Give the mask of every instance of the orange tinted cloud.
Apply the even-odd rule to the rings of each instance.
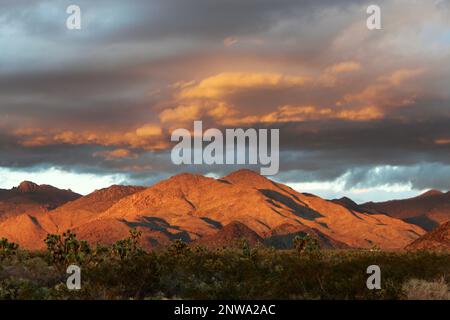
[[[191,121],[191,120],[198,119],[201,113],[201,109],[199,105],[190,104],[192,105],[181,105],[173,108],[169,108],[162,111],[159,116],[160,120],[164,123],[171,122],[175,122],[175,123]]]
[[[149,124],[145,125],[136,129],[135,132],[138,137],[156,137],[161,136],[162,132],[162,130],[160,126],[152,125],[153,124]]]
[[[109,161],[120,159],[136,159],[138,156],[127,149],[119,148],[121,149],[117,149],[110,151],[102,151],[96,152],[92,155],[96,156],[100,156],[104,158]]]
[[[29,128],[16,130],[15,134],[24,146],[39,146],[57,144],[81,145],[86,144],[115,147],[114,151],[100,154],[109,159],[131,156],[124,150],[133,149],[158,150],[167,148],[169,144],[164,134],[177,126],[190,125],[194,120],[209,119],[213,124],[230,126],[260,123],[277,123],[325,120],[369,121],[379,119],[385,116],[385,106],[396,105],[406,105],[414,100],[416,93],[402,92],[403,84],[421,75],[425,71],[421,69],[399,69],[385,76],[376,78],[361,91],[354,94],[338,93],[337,100],[322,104],[314,102],[306,104],[296,103],[301,96],[298,89],[320,92],[325,90],[322,85],[334,84],[338,79],[339,75],[358,71],[362,68],[360,63],[355,61],[345,61],[328,66],[316,81],[310,81],[309,77],[276,73],[225,72],[211,76],[199,81],[186,81],[178,82],[168,88],[173,92],[173,106],[162,110],[158,115],[160,123],[143,125],[131,130],[114,130],[109,132],[100,130],[44,130]],[[275,99],[263,109],[247,108],[245,100],[236,99],[238,93],[245,97],[248,92],[257,101],[265,102],[263,97],[267,90],[271,90],[271,94]],[[281,97],[290,99],[293,93],[292,103],[286,104],[277,100],[278,88]],[[294,89],[287,95],[285,89]],[[351,90],[350,86],[340,90]]]
[[[81,131],[69,130],[62,130],[58,129],[48,130],[38,129],[40,130],[20,129],[15,131],[14,135],[19,138],[19,142],[23,145],[29,147],[35,147],[39,146],[63,144],[76,145],[85,145],[116,146],[127,146],[133,148],[140,148],[148,150],[157,150],[165,148],[168,144],[163,137],[163,132],[161,128],[154,125],[147,124],[131,131],[115,131],[85,130]],[[123,150],[115,154],[119,155]]]
[[[159,116],[161,122],[170,126],[177,124],[180,125],[201,119],[206,116],[220,122],[221,119],[239,114],[237,110],[223,101],[210,101],[206,102],[202,101],[197,101],[190,105],[181,105],[173,108],[169,108],[162,111]]]
[[[379,119],[383,117],[385,115],[377,108],[372,106],[370,107],[365,107],[360,109],[352,110],[343,110],[339,112],[336,114],[336,118],[354,121],[366,121]]]
[[[343,101],[340,101],[339,104],[357,102],[370,105],[376,105],[377,107],[404,106],[411,104],[414,102],[417,95],[417,90],[402,87],[405,83],[416,78],[424,73],[424,69],[399,69],[386,76],[379,77],[376,82],[369,85],[363,90],[361,92],[354,94],[348,94],[344,96]]]
[[[445,145],[450,144],[450,138],[444,138],[440,139],[436,139],[435,141],[435,144],[441,145]]]
[[[395,71],[389,75],[384,77],[380,77],[380,81],[384,81],[396,86],[400,85],[406,81],[414,79],[421,75],[425,72],[425,70],[421,68],[416,68],[418,69],[400,69]]]
[[[208,98],[212,99],[223,98],[229,95],[243,91],[252,89],[289,88],[306,85],[304,84],[309,80],[305,77],[295,76],[288,76],[277,73],[223,73],[210,77],[203,80],[198,84],[187,87],[182,90],[179,96],[181,99],[192,98]]]
[[[336,83],[340,74],[348,73],[358,71],[361,69],[361,63],[354,61],[347,61],[345,62],[337,63],[325,69],[325,70],[319,79],[319,83],[320,83],[326,86],[334,86]]]
[[[333,105],[323,107],[319,105],[273,105],[275,111],[267,112],[248,108],[244,105],[234,105],[235,101],[233,94],[244,94],[252,89],[252,94],[258,102],[258,96],[265,94],[265,90],[304,87],[309,80],[305,77],[297,76],[289,76],[277,73],[222,73],[209,77],[197,83],[188,82],[187,84],[177,85],[178,91],[175,95],[174,103],[179,105],[163,110],[159,116],[161,123],[168,125],[178,125],[187,124],[195,120],[209,118],[219,125],[242,125],[254,123],[270,123],[299,122],[328,119],[338,119],[352,121],[368,121],[382,118],[384,114],[376,104],[371,104],[361,100],[359,104],[348,105],[352,98],[356,101],[357,97],[352,97],[343,103],[338,101]],[[335,77],[340,74],[360,70],[361,66],[358,62],[348,61],[335,64],[327,68],[315,87],[313,81],[308,88],[312,90],[324,90],[321,81],[334,82],[335,78],[324,79],[323,76]],[[368,88],[363,97],[367,97],[367,92],[375,97],[378,92],[375,87]],[[399,78],[395,73],[394,78]],[[276,96],[276,91],[272,94]],[[362,96],[357,98],[362,100]]]
[[[308,81],[307,77],[295,76],[290,76],[278,73],[265,73],[225,72],[204,79],[199,82],[188,82],[178,83],[171,88],[178,90],[175,94],[175,98],[173,102],[175,106],[162,110],[159,115],[161,123],[169,126],[185,124],[206,117],[210,118],[219,123],[225,123],[227,118],[234,117],[238,117],[241,113],[241,106],[235,106],[229,101],[232,94],[239,94],[254,90],[263,91],[267,89],[280,89],[300,87],[304,86]]]
[[[274,123],[297,122],[301,122],[319,120],[323,120],[338,119],[352,121],[366,121],[375,120],[383,117],[383,113],[374,107],[361,108],[361,109],[348,110],[342,109],[334,110],[330,108],[321,108],[313,106],[292,106],[288,105],[284,106],[278,107],[276,111],[262,115],[256,115],[244,117],[230,117],[223,120],[223,123],[227,125],[241,125],[251,123]]]
[[[345,61],[347,62],[343,62],[335,64],[328,68],[327,68],[326,72],[334,74],[337,74],[351,72],[356,71],[361,69],[361,65],[359,62],[351,61]]]

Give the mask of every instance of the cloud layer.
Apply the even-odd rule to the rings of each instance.
[[[98,1],[76,0],[82,11],[82,31],[70,31],[65,28],[66,8],[72,1],[16,1],[4,0],[0,17],[0,166],[4,172],[23,172],[49,169],[103,176],[119,175],[127,183],[148,183],[179,171],[192,171],[219,175],[236,168],[228,167],[175,167],[170,162],[170,132],[177,127],[192,128],[193,120],[203,120],[205,128],[253,127],[280,128],[282,159],[278,180],[291,183],[332,183],[343,185],[344,190],[371,188],[385,189],[390,185],[403,185],[414,190],[433,188],[450,189],[450,7],[449,1],[381,1],[383,30],[369,31],[366,27],[366,7],[372,3],[361,1],[236,0]]]

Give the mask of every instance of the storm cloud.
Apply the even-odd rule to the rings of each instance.
[[[376,1],[382,10],[382,30],[369,31],[366,27],[366,9],[373,1],[224,0],[110,1],[5,1],[0,2],[0,165],[4,173],[60,170],[73,173],[121,177],[113,181],[124,183],[149,184],[175,173],[187,171],[220,176],[238,167],[202,166],[178,167],[170,163],[170,132],[179,127],[191,129],[194,120],[203,120],[205,128],[280,128],[281,172],[274,178],[285,183],[340,183],[345,190],[385,187],[391,185],[403,185],[418,192],[430,188],[450,190],[450,1]],[[82,11],[82,29],[74,32],[66,28],[66,7],[71,4],[79,5]]]

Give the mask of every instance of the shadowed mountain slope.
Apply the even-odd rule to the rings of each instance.
[[[208,248],[213,248],[229,246],[239,246],[241,241],[245,239],[252,246],[263,243],[263,239],[255,232],[246,226],[246,225],[239,222],[231,222],[231,223],[222,228],[216,233],[203,237],[193,243],[197,244],[202,245]]]
[[[360,205],[361,210],[371,212],[383,213],[396,218],[401,219],[409,223],[415,224],[429,231],[450,220],[450,192],[444,193],[437,190],[431,190],[417,197],[401,200],[395,200],[377,203],[370,202]]]
[[[24,181],[17,187],[8,190],[6,189],[0,189],[0,221],[7,219],[5,218],[16,216],[25,213],[35,215],[46,212],[64,204],[65,203],[75,200],[82,196],[69,190],[62,190],[49,185],[38,185],[28,181]]]

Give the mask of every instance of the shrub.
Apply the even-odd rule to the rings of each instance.
[[[319,255],[320,251],[320,246],[317,240],[313,237],[308,234],[307,234],[300,236],[296,236],[293,241],[293,245],[296,251],[302,256],[314,257]]]
[[[19,247],[18,245],[12,242],[9,242],[6,238],[2,238],[0,241],[0,261],[1,261],[12,256],[16,255]]]
[[[69,230],[60,235],[52,234],[48,234],[44,241],[47,246],[47,251],[50,256],[51,263],[61,267],[62,266],[66,266],[73,263],[78,264],[82,264],[91,253],[91,249],[87,241],[79,240],[77,239],[75,234]]]
[[[227,247],[212,250],[201,247],[192,247],[181,241],[175,241],[170,246],[147,253],[139,247],[140,232],[131,229],[129,238],[120,241],[111,247],[96,246],[91,249],[83,246],[73,233],[67,232],[61,236],[49,235],[46,240],[50,252],[46,253],[19,251],[14,259],[0,260],[0,299],[142,299],[165,298],[190,299],[406,299],[449,299],[448,293],[450,274],[450,254],[429,252],[374,252],[367,250],[319,250],[317,243],[310,237],[299,237],[296,241],[296,250],[276,250],[258,246],[252,247],[245,241],[240,242],[241,246]],[[82,268],[82,290],[70,291],[66,286],[67,273],[58,267],[80,261]],[[366,268],[373,264],[380,265],[382,272],[382,290],[368,290],[366,284],[367,277]],[[311,258],[320,255],[320,259]]]
[[[135,229],[130,229],[129,233],[131,233],[129,237],[125,239],[117,241],[112,247],[112,251],[113,255],[121,260],[130,259],[128,258],[134,257],[143,253],[143,251],[139,244],[141,236],[141,232]]]
[[[169,255],[176,256],[182,255],[187,253],[191,251],[187,244],[181,240],[180,239],[176,239],[167,249],[167,252]]]

